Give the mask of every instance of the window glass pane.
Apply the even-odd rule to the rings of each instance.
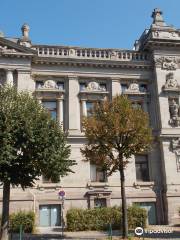
[[[126,84],[121,84],[121,88],[122,92],[124,92],[128,89],[128,85]]]
[[[107,89],[106,84],[104,83],[100,83],[101,90],[102,88],[105,92]]]
[[[91,116],[92,114],[91,109],[92,111],[93,106],[93,102],[86,102],[87,116]]]
[[[57,117],[57,112],[56,105],[57,107],[56,102],[57,101],[43,101],[42,104],[44,107],[44,108],[48,110],[53,120],[54,118],[56,121]]]
[[[86,89],[86,84],[84,83],[80,83],[80,91],[82,91]]]
[[[56,109],[56,102],[54,101],[43,101],[42,103],[45,108],[48,109]]]
[[[142,109],[142,103],[140,102],[132,102],[132,107],[135,109]]]
[[[149,180],[149,175],[148,160],[147,155],[137,155],[135,158],[136,174],[136,179],[139,181],[149,181],[150,179]]]
[[[94,200],[94,207],[97,208],[106,207],[107,203],[106,205],[106,199],[104,198],[98,198],[100,199],[97,198],[95,199]]]
[[[57,119],[57,115],[56,111],[50,111],[50,112],[52,119],[56,120]]]

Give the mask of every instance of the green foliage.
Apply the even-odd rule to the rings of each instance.
[[[128,225],[130,229],[133,229],[137,227],[143,227],[143,229],[146,225],[147,214],[146,210],[137,206],[138,205],[133,205],[128,208]]]
[[[110,222],[112,224],[112,228],[115,229],[120,229],[122,221],[122,216],[121,209],[118,207],[113,207],[111,208],[105,208],[85,209],[87,210],[79,209],[72,209],[68,210],[66,217],[67,219],[67,230],[70,231],[76,231],[95,230],[108,230]],[[128,208],[128,221],[130,229],[133,229],[138,226],[145,226],[147,215],[145,210],[136,206],[133,206]]]
[[[0,90],[0,167],[0,181],[5,182],[9,181],[12,185],[21,185],[22,188],[31,187],[36,179],[44,173],[49,178],[55,181],[59,179],[59,176],[63,176],[72,170],[69,168],[76,163],[73,161],[69,160],[70,152],[70,146],[67,146],[66,141],[66,137],[63,132],[57,121],[51,119],[50,115],[38,102],[32,95],[27,92],[17,92],[16,88],[3,87]]]
[[[23,232],[28,233],[32,233],[34,231],[35,227],[35,213],[31,211],[25,212],[27,211],[19,211],[21,212],[12,213],[10,216],[9,227],[9,231],[13,233],[19,233],[20,229],[21,224]],[[0,217],[0,223],[1,221],[1,215]]]
[[[114,97],[112,101],[107,100],[99,104],[95,104],[95,105],[92,111],[92,116],[84,118],[83,125],[86,137],[87,137],[88,141],[84,148],[80,150],[84,156],[86,160],[93,162],[104,167],[110,176],[113,172],[117,171],[128,163],[128,159],[134,154],[140,153],[148,150],[152,141],[151,130],[149,127],[148,114],[142,110],[133,108],[131,103],[126,96],[122,95]]]

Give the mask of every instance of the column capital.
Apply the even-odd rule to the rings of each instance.
[[[112,77],[114,76],[110,77],[111,80],[115,82],[120,82],[120,79],[122,78],[118,77]]]
[[[69,80],[73,80],[74,79],[78,80],[78,76],[76,75],[69,75],[67,76]]]

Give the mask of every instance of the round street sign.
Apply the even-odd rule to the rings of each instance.
[[[60,197],[64,197],[65,195],[65,191],[64,190],[60,190],[58,193],[58,194]]]

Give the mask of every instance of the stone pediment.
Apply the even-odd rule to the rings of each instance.
[[[36,54],[36,51],[24,46],[22,46],[17,43],[10,40],[6,39],[2,37],[0,37],[0,55],[20,55],[18,54],[23,55],[32,55]]]

